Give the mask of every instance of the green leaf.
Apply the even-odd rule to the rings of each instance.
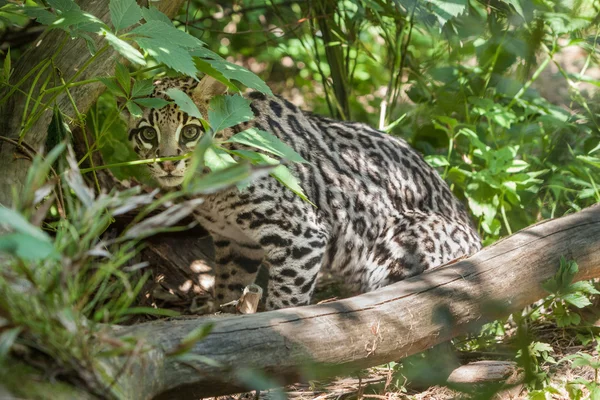
[[[53,245],[50,241],[38,237],[23,233],[13,233],[0,236],[0,252],[2,252],[13,255],[24,260],[33,261],[43,260],[51,258],[54,259],[59,259],[60,257]]]
[[[250,128],[231,137],[227,142],[233,142],[257,148],[263,150],[294,162],[307,163],[307,161],[303,158],[290,147],[271,133],[254,128]]]
[[[209,173],[199,178],[191,179],[186,188],[186,192],[191,195],[204,194],[211,194],[230,187],[240,183],[249,181],[252,177],[252,166],[248,163],[236,163],[236,164],[228,168]]]
[[[467,7],[467,0],[455,0],[451,1],[443,0],[425,0],[425,3],[428,3],[434,15],[437,17],[438,21],[442,27],[452,18],[464,13]]]
[[[11,230],[18,233],[29,236],[43,242],[50,243],[52,242],[49,236],[39,228],[31,224],[18,212],[0,205],[0,226],[8,227]]]
[[[169,104],[171,104],[170,102],[164,99],[160,98],[138,98],[133,100],[136,103],[143,107],[151,108],[155,108],[159,109]]]
[[[130,98],[129,97],[130,92],[131,88],[131,80],[128,69],[124,65],[119,62],[116,63],[115,72],[116,78],[118,82],[121,86],[126,94],[126,97]]]
[[[120,97],[126,97],[127,95],[119,85],[112,79],[108,78],[100,77],[99,80],[101,82],[114,94]]]
[[[450,164],[446,156],[438,155],[429,155],[425,157],[424,156],[425,161],[431,166],[435,168],[440,167],[449,166]]]
[[[14,343],[23,329],[20,327],[14,327],[16,328],[9,329],[3,332],[0,336],[0,364],[8,356]]]
[[[214,69],[220,72],[223,76],[229,80],[235,80],[250,88],[260,91],[270,96],[274,95],[271,90],[263,80],[262,80],[256,75],[250,71],[240,66],[222,59],[206,59],[205,62],[210,64]],[[193,55],[202,54],[204,53],[205,49],[200,49],[192,52]]]
[[[204,159],[205,165],[211,169],[211,171],[217,171],[225,169],[237,163],[235,161],[226,151],[213,145],[207,149],[204,155]]]
[[[230,152],[241,158],[249,161],[255,165],[279,165],[280,161],[264,154],[253,151],[247,150],[235,150]]]
[[[126,102],[126,106],[131,115],[137,118],[142,117],[143,113],[142,109],[134,102],[130,100]]]
[[[36,19],[38,23],[45,25],[51,25],[57,19],[56,15],[48,11],[47,9],[39,7],[31,7],[27,6],[23,8],[24,12],[28,17]]]
[[[60,28],[68,31],[75,30],[82,30],[95,33],[99,32],[104,24],[98,18],[91,14],[83,12],[78,9],[73,9],[59,15],[57,19],[50,25],[50,28]]]
[[[168,49],[174,47],[194,48],[201,47],[205,44],[198,39],[183,31],[176,28],[172,25],[166,23],[160,20],[156,20],[147,21],[147,23],[133,29],[129,34],[138,36],[142,36],[147,38],[156,40],[159,46],[162,46]]]
[[[196,77],[197,71],[192,58],[187,49],[182,47],[167,43],[163,40],[139,37],[136,41],[142,49],[148,52],[150,56],[154,57],[157,62],[162,63],[177,71],[192,77]]]
[[[124,57],[133,63],[141,65],[147,65],[143,55],[136,49],[128,43],[118,37],[112,33],[108,31],[104,30],[102,33],[105,37],[109,44],[119,53]]]
[[[164,13],[160,12],[157,8],[153,7],[145,8],[144,6],[141,10],[143,18],[147,21],[145,22],[156,21],[161,21],[169,25],[173,26],[172,22]]]
[[[141,9],[135,0],[110,0],[109,5],[110,14],[112,23],[116,31],[126,28],[138,22],[142,17],[142,11]]]
[[[63,13],[73,10],[80,10],[79,6],[72,0],[47,0],[47,3],[54,9]]]
[[[250,107],[250,101],[238,95],[228,96],[224,96],[216,96],[211,99],[208,114],[208,119],[213,132],[216,133],[222,130],[253,119],[254,115]]]
[[[308,198],[303,191],[300,185],[298,180],[285,165],[279,165],[272,171],[270,175],[276,179],[285,186],[291,190],[301,198],[309,203],[314,206],[314,204]]]
[[[572,294],[567,294],[563,296],[562,297],[563,300],[568,303],[578,308],[583,308],[592,304],[590,300],[583,294],[579,293],[570,293]]]
[[[523,8],[521,4],[520,0],[500,0],[507,4],[512,5],[516,12],[524,19],[525,19],[525,16]]]
[[[204,119],[193,100],[184,92],[182,90],[175,88],[170,88],[165,92],[168,96],[174,100],[177,105],[181,110],[189,115],[200,119]]]
[[[574,283],[570,285],[569,290],[573,292],[577,291],[589,294],[600,294],[600,291],[597,290],[591,282],[587,281],[580,281]]]
[[[145,80],[136,80],[134,83],[131,95],[132,98],[140,97],[144,97],[153,93],[154,87],[153,81],[150,79]]]

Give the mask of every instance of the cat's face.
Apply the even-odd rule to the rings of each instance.
[[[204,128],[200,120],[182,111],[173,103],[159,109],[147,108],[140,118],[129,117],[128,124],[129,133],[128,134],[129,140],[134,150],[141,159],[163,158],[180,156],[193,150],[204,133]],[[155,81],[155,89],[151,97],[158,97],[170,100],[165,93],[169,88],[177,88],[185,92],[195,102],[203,116],[207,116],[207,106],[209,101],[214,95],[222,93],[226,87],[209,77],[205,77],[199,82],[191,78],[167,78]],[[172,187],[180,185],[183,181],[190,159],[160,161],[146,164],[152,177],[163,187]]]

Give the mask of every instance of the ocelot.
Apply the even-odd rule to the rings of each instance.
[[[253,282],[261,263],[269,269],[269,280],[265,308],[272,309],[309,304],[319,271],[325,267],[364,292],[396,282],[480,249],[480,240],[464,208],[434,169],[403,140],[376,130],[362,123],[344,122],[307,113],[285,100],[255,92],[247,94],[255,119],[219,133],[221,140],[252,126],[270,132],[290,146],[309,163],[290,166],[307,195],[316,207],[304,201],[271,177],[258,179],[241,191],[235,188],[210,196],[196,211],[196,218],[212,234],[216,256],[215,297],[221,304],[238,298],[246,285]],[[171,104],[160,109],[147,109],[141,118],[129,119],[129,140],[141,158],[165,157],[183,154],[194,147],[205,130],[200,122]],[[199,81],[189,78],[167,78],[156,81],[153,96],[169,99],[164,93],[169,88],[179,88],[191,97],[205,117],[210,98],[225,92],[226,86],[208,76]],[[164,187],[176,187],[182,183],[188,160],[147,163],[153,177]]]

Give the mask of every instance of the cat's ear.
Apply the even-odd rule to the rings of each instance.
[[[220,95],[225,93],[227,89],[226,85],[214,78],[206,74],[200,81],[197,86],[194,90],[193,95],[194,100],[210,99],[215,96]]]

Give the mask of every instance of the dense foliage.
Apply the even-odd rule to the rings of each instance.
[[[217,2],[193,0],[173,22],[152,7],[140,7],[134,0],[110,0],[110,24],[82,11],[72,0],[0,2],[0,28],[6,38],[10,32],[38,25],[66,31],[65,39],[86,40],[93,61],[112,47],[128,65],[118,64],[113,76],[78,82],[77,76],[41,93],[24,112],[19,142],[42,112],[70,88],[101,81],[108,89],[88,115],[78,114],[68,121],[88,128],[95,138],[79,161],[63,157],[66,146],[58,143],[45,159],[36,156],[23,193],[15,198],[13,210],[0,208],[0,223],[12,233],[0,237],[0,249],[7,258],[0,261],[0,375],[9,376],[8,361],[20,352],[52,358],[66,377],[82,381],[97,394],[119,396],[117,389],[108,394],[100,360],[115,354],[136,355],[136,341],[115,343],[102,335],[101,323],[116,323],[138,313],[172,315],[169,311],[132,307],[145,277],[130,277],[141,266],[129,265],[142,238],[162,228],[160,219],[132,226],[116,239],[101,238],[110,221],[133,203],[144,207],[144,215],[166,202],[208,192],[269,172],[301,196],[303,192],[280,159],[304,161],[266,132],[245,131],[238,138],[273,156],[257,152],[229,154],[208,134],[194,154],[195,172],[208,165],[213,173],[188,179],[183,191],[155,201],[138,190],[96,196],[83,181],[76,164],[85,164],[94,152],[101,151],[107,165],[91,165],[80,170],[98,187],[94,172],[109,165],[120,179],[133,175],[145,179],[126,142],[121,110],[138,115],[143,107],[162,107],[166,102],[150,98],[153,76],[207,73],[225,82],[233,95],[216,98],[205,122],[213,133],[252,117],[247,103],[237,92],[245,87],[281,95],[309,110],[343,119],[360,120],[404,138],[421,151],[469,208],[487,245],[541,219],[561,216],[600,201],[600,138],[598,96],[600,80],[598,45],[599,0],[396,0],[341,0]],[[456,345],[464,351],[493,348],[508,335],[506,326],[517,327],[515,356],[527,372],[532,398],[544,398],[554,393],[543,363],[553,363],[552,347],[531,337],[526,327],[541,320],[573,333],[583,345],[596,337],[596,329],[583,324],[577,309],[590,305],[590,298],[598,293],[591,283],[571,283],[578,266],[562,259],[556,278],[544,285],[551,297],[512,319],[487,325],[481,335],[464,339]],[[9,50],[4,45],[1,104],[15,93],[29,90],[11,79],[12,69],[23,50],[15,45]],[[48,59],[30,69],[30,75],[45,81],[42,88],[61,79]],[[49,129],[49,148],[69,135],[61,110],[55,109],[53,124]],[[582,388],[600,398],[598,381],[583,380],[568,389],[572,399],[583,397]],[[181,108],[192,114],[199,112],[183,92],[169,94]],[[599,370],[598,361],[585,353],[564,360]],[[95,35],[105,37],[104,47],[96,48]],[[399,377],[404,373],[400,364],[391,367]],[[56,175],[66,174],[63,183],[57,187]]]

